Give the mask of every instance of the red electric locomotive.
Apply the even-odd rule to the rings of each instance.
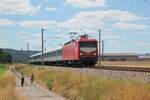
[[[76,40],[73,40],[65,44],[64,44],[62,52],[63,58],[62,58],[65,65],[76,65],[91,66],[95,65],[96,62],[98,58],[98,51],[97,40],[95,39],[91,39],[87,37],[89,36],[85,35],[81,35],[83,36],[80,36],[80,38]]]
[[[70,66],[68,65],[75,66],[73,65],[81,67],[82,66],[91,66],[95,65],[96,62],[98,58],[98,51],[97,40],[95,39],[91,39],[87,37],[89,36],[85,35],[81,35],[79,39],[73,40],[67,43],[65,43],[63,47],[59,49],[49,51],[45,53],[44,54],[44,64],[49,65],[61,65]],[[35,64],[41,64],[42,60],[41,57],[42,53],[37,53],[39,54],[32,55],[30,58],[30,63]]]

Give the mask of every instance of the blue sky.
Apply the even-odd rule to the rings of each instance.
[[[51,50],[51,49],[60,47],[60,45],[70,40],[70,37],[68,33],[73,31],[82,34],[86,33],[93,38],[98,39],[98,29],[101,28],[102,38],[105,42],[105,52],[112,52],[143,53],[150,53],[150,11],[150,0],[1,0],[0,3],[0,48],[8,48],[19,49],[23,48],[26,49],[26,44],[30,42],[30,49],[35,50],[41,50],[41,29],[42,27],[46,29],[44,35],[46,42],[44,43],[47,50]]]

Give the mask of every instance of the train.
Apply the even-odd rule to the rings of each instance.
[[[67,66],[74,66],[78,67],[83,66],[88,66],[90,67],[95,65],[98,59],[98,43],[96,39],[90,38],[85,34],[86,35],[82,35],[77,39],[73,39],[70,41],[66,43],[61,47],[55,50],[52,50],[44,53],[44,65],[50,65]],[[38,53],[38,54],[31,55],[29,60],[30,64],[42,64],[42,53]]]

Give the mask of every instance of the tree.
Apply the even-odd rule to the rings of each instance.
[[[0,50],[0,63],[10,63],[12,59],[12,58],[9,52],[3,51],[1,48]]]

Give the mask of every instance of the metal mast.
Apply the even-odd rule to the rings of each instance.
[[[104,54],[104,40],[102,40],[102,54]]]
[[[43,32],[44,34],[44,29],[42,28],[41,32],[42,30],[42,39],[41,37],[42,41],[42,66],[44,66],[44,49],[43,51],[44,47],[44,39]]]
[[[29,64],[29,43],[27,43],[27,64]]]
[[[100,58],[101,52],[101,30],[99,28],[99,50],[98,59],[98,63],[100,69],[101,63],[101,56]]]
[[[44,31],[47,31],[43,28],[41,29],[42,33],[42,39],[41,37],[42,41],[42,66],[44,66]]]

